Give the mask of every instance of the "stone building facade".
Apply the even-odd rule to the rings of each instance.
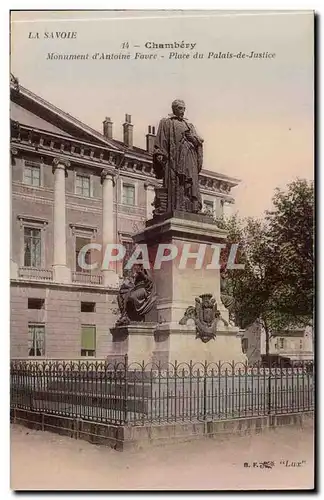
[[[108,117],[103,121],[101,134],[23,87],[12,76],[11,85],[11,228],[11,357],[39,356],[54,358],[105,357],[109,352],[112,340],[109,329],[115,323],[118,313],[116,294],[123,271],[123,262],[116,263],[115,268],[103,271],[99,268],[90,272],[81,269],[77,257],[80,249],[87,243],[99,243],[105,248],[106,244],[118,242],[130,248],[133,234],[141,229],[153,213],[154,187],[158,185],[153,172],[151,154],[154,142],[155,126],[149,126],[146,138],[146,151],[133,145],[133,126],[131,116],[126,114],[123,126],[123,142],[113,138],[113,122]],[[200,176],[200,184],[205,210],[212,210],[216,216],[229,212],[234,201],[230,189],[238,184],[238,180],[203,169]],[[99,257],[91,252],[86,256],[89,264]]]
[[[272,334],[269,340],[269,354],[278,356],[288,358],[294,361],[308,361],[314,359],[313,330],[311,327],[297,327],[276,332]],[[242,351],[246,354],[249,364],[253,364],[261,361],[261,356],[266,354],[266,334],[259,321],[256,321],[244,331],[242,339]]]

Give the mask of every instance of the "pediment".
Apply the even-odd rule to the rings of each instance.
[[[52,123],[46,120],[35,113],[32,112],[14,102],[11,102],[10,109],[10,119],[19,123],[26,126],[56,134],[72,137],[72,135],[66,132]]]
[[[100,145],[104,145],[117,150],[123,149],[113,141],[106,139],[102,134],[40,97],[20,85],[11,84],[11,97],[10,116],[11,120],[18,122],[23,125],[36,129],[67,137],[73,138]]]

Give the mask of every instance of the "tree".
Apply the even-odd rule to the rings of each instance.
[[[300,325],[312,325],[314,302],[314,190],[313,183],[302,179],[298,179],[288,185],[287,191],[277,189],[273,198],[273,210],[267,211],[266,218],[269,228],[269,235],[271,243],[271,258],[277,262],[276,271],[277,279],[276,298],[278,311],[285,315],[296,319]]]
[[[311,324],[313,313],[313,186],[302,179],[288,185],[286,192],[277,189],[273,198],[273,210],[266,212],[265,218],[261,220],[251,218],[241,219],[236,215],[228,219],[222,219],[217,222],[228,231],[227,246],[222,255],[223,262],[227,262],[230,247],[233,243],[238,244],[237,262],[244,264],[244,269],[222,269],[224,291],[233,297],[231,312],[238,326],[244,329],[258,319],[264,329],[266,337],[266,354],[269,354],[269,342],[273,332],[298,326]]]
[[[268,228],[265,221],[251,218],[239,220],[238,215],[226,220],[223,226],[228,230],[227,247],[223,253],[223,262],[227,262],[228,253],[232,244],[239,244],[236,262],[244,265],[244,269],[222,269],[223,280],[225,281],[225,289],[227,294],[233,297],[231,312],[237,325],[241,328],[245,329],[257,320],[260,322],[266,333],[266,353],[269,353],[269,340],[271,335],[273,304],[272,298],[274,286],[272,264],[269,258]]]

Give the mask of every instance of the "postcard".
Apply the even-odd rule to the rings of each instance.
[[[125,10],[47,11],[11,11],[10,56],[10,165],[11,221],[10,270],[10,359],[11,485],[12,490],[197,491],[314,490],[315,335],[314,330],[314,13],[310,11]]]

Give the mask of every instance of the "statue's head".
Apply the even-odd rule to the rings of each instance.
[[[177,117],[182,119],[184,117],[185,109],[186,109],[185,104],[183,100],[182,100],[177,99],[172,102],[172,110],[173,112]]]

